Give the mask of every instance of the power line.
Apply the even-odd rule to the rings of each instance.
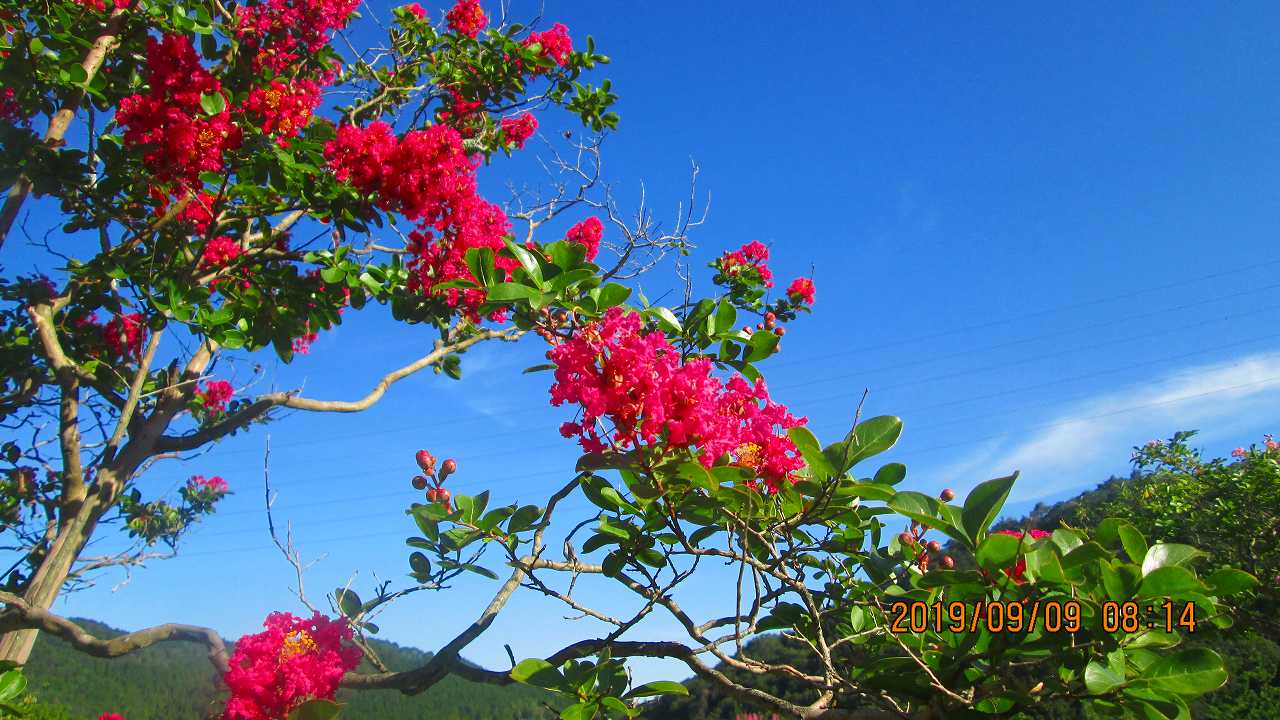
[[[1174,313],[1200,306],[1280,288],[1280,283],[1261,287],[1116,319],[967,350],[836,376],[777,386],[775,390],[784,390],[901,368],[929,364],[943,360],[1061,336],[1067,334],[1111,326],[1140,319]],[[946,336],[1075,308],[1089,306],[1218,278],[1280,264],[1280,260],[1255,265],[1243,270],[1226,271],[1155,287],[1036,312],[1010,319],[989,322],[847,351],[843,351],[772,363],[773,368],[810,362],[861,352],[906,344],[920,340]],[[465,426],[492,422],[484,417],[471,420],[435,423],[394,430],[378,430],[345,434],[348,439],[420,432],[427,429]],[[534,407],[518,408],[502,413],[507,417],[546,412],[549,406],[541,405]],[[330,443],[325,438],[279,444],[280,449]],[[1209,323],[1200,323],[1156,332],[1148,336],[1186,329]],[[257,452],[253,449],[224,450],[223,455]],[[489,435],[495,437],[518,435],[523,430]],[[1080,350],[1108,346],[1103,344],[1085,347]],[[1057,357],[1056,353],[1035,359]],[[1239,318],[1259,311],[1234,316]],[[900,386],[888,386],[882,390]]]
[[[1130,364],[1052,380],[1034,385],[937,403],[899,412],[914,412],[1015,394],[1029,390],[1068,383],[1189,358],[1278,338],[1280,334],[1269,334],[1232,343],[1204,348],[1189,352],[1165,356]],[[911,380],[872,388],[880,391],[920,385],[935,381],[1008,368],[1034,361],[1048,359],[1086,350],[1092,350],[1164,334],[1169,331],[1162,331],[1046,355],[978,368]],[[492,458],[567,447],[563,442],[557,442],[472,455],[454,456],[460,461]],[[316,480],[346,477],[347,472],[326,476],[308,476],[307,480],[279,483],[275,487],[286,487]],[[487,434],[489,438],[527,434],[526,429],[508,432]],[[853,398],[862,395],[858,392],[828,395],[826,399]],[[1186,329],[1224,321],[1223,319],[1213,319],[1178,328]],[[1226,318],[1227,320],[1279,309],[1278,306]],[[381,470],[390,472],[394,469],[389,467]]]
[[[1274,376],[1262,380],[1225,387],[1203,392],[1185,395],[1176,398],[1126,407],[1107,412],[1073,418],[1069,420],[1031,426],[1013,431],[1008,431],[968,440],[963,442],[898,452],[897,456],[922,454],[950,448],[968,446],[976,442],[1003,437],[1028,430],[1039,430],[1066,426],[1085,421],[1110,417],[1138,410],[1164,406],[1215,395],[1221,393],[1280,382],[1280,376]],[[405,530],[319,539],[311,542],[326,543],[399,535],[403,535]],[[184,557],[270,550],[273,546],[264,546],[185,553]]]

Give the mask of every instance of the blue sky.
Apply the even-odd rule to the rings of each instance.
[[[621,129],[605,143],[606,169],[624,209],[634,206],[642,181],[659,218],[687,194],[690,159],[701,165],[700,187],[713,193],[709,221],[696,235],[695,266],[755,238],[769,244],[781,279],[812,272],[819,292],[815,313],[796,322],[766,370],[773,391],[828,441],[845,430],[864,387],[872,390],[864,413],[901,415],[907,431],[888,459],[909,464],[907,486],[934,493],[1021,469],[1013,510],[1075,493],[1127,468],[1130,447],[1184,429],[1202,429],[1201,445],[1218,455],[1274,430],[1280,390],[1280,335],[1273,322],[1280,298],[1274,240],[1280,205],[1280,40],[1274,3],[1028,6],[1021,4],[815,3],[785,7],[752,3],[548,3],[545,18],[566,22],[576,39],[589,32],[614,63],[606,69],[620,95]],[[291,569],[269,545],[262,510],[262,448],[269,431],[278,521],[291,521],[305,556],[320,559],[306,577],[313,600],[358,572],[355,588],[404,577],[413,452],[420,447],[460,460],[455,491],[492,490],[496,502],[537,502],[568,475],[577,452],[555,432],[565,413],[546,406],[548,375],[520,375],[545,349],[532,339],[517,347],[484,347],[466,355],[462,384],[429,374],[404,381],[370,412],[340,416],[295,414],[270,427],[227,441],[190,466],[160,465],[145,482],[162,490],[197,472],[225,476],[237,493],[184,543],[182,557],[145,569],[113,593],[118,576],[59,602],[58,610],[132,628],[170,620],[208,624],[231,636],[255,630],[272,609],[297,609]],[[264,387],[305,387],[309,396],[348,399],[363,395],[382,373],[421,354],[432,339],[421,329],[396,327],[375,309],[354,316],[290,367],[269,362]],[[387,639],[433,649],[472,619],[494,584],[479,580],[401,603],[380,620]],[[566,612],[534,597],[520,596],[467,656],[499,667],[505,641],[526,658],[598,629],[556,619]],[[529,162],[498,163],[485,176],[497,199],[504,179],[534,180]],[[641,281],[651,298],[672,284],[669,272]],[[710,590],[692,610],[724,610],[726,598]],[[648,664],[638,677],[686,672]],[[514,14],[533,13],[534,4],[516,1]]]

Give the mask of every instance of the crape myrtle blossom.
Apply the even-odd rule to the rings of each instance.
[[[571,403],[581,407],[581,420],[562,424],[561,435],[576,438],[587,453],[601,453],[611,444],[622,450],[643,446],[692,450],[704,467],[711,468],[718,459],[728,455],[733,463],[750,469],[770,491],[776,491],[783,482],[792,482],[804,462],[784,430],[806,423],[770,399],[763,379],[752,383],[737,375],[724,382],[712,375],[712,362],[705,359],[683,362],[677,349],[659,331],[643,332],[641,315],[612,307],[601,320],[586,324],[571,339],[554,347],[548,354],[557,367],[550,393],[553,406]],[[600,420],[611,422],[612,434],[601,437]]]
[[[291,614],[275,612],[267,616],[263,633],[243,636],[237,643],[224,680],[231,693],[222,720],[280,720],[299,705],[311,699],[332,699],[343,674],[354,669],[362,659],[362,652],[351,644],[352,632],[346,620],[334,621],[317,612],[310,619],[298,618]]]
[[[126,146],[143,148],[143,162],[160,183],[176,182],[191,187],[200,187],[199,175],[203,172],[223,170],[225,152],[240,147],[242,132],[231,120],[230,110],[225,107],[216,115],[206,115],[201,105],[201,95],[223,95],[221,83],[202,67],[198,56],[189,39],[182,35],[166,34],[159,41],[148,37],[146,62],[148,93],[132,95],[121,100],[115,121],[125,129],[123,139]]]
[[[378,121],[364,128],[343,126],[324,151],[337,179],[349,182],[363,192],[376,194],[378,206],[420,222],[410,235],[409,290],[435,296],[434,286],[455,279],[473,280],[465,261],[467,250],[484,247],[498,252],[505,246],[503,238],[510,232],[510,221],[500,207],[478,196],[475,175],[476,161],[466,154],[459,131],[445,125],[435,125],[397,137],[389,125]],[[485,302],[485,290],[450,288],[439,294],[446,303],[476,320],[478,307]],[[518,264],[512,258],[498,257],[495,264],[508,278]]]
[[[213,380],[205,383],[203,387],[196,392],[196,396],[200,399],[206,411],[213,412],[223,412],[226,408],[226,404],[234,396],[234,389],[230,382],[223,380]]]
[[[478,0],[460,0],[449,10],[446,16],[450,29],[460,34],[474,39],[488,24],[488,19]]]
[[[245,46],[258,51],[253,61],[257,69],[265,68],[282,75],[305,57],[313,55],[328,44],[333,32],[344,27],[359,4],[359,0],[266,0],[239,6],[236,11],[236,38]]]
[[[568,242],[582,245],[586,249],[585,260],[594,261],[598,254],[601,240],[603,235],[603,225],[600,219],[593,216],[574,225],[567,232],[565,238]]]
[[[787,296],[794,303],[798,305],[802,303],[808,305],[813,305],[815,298],[815,289],[814,284],[811,279],[801,277],[794,280],[787,289]]]
[[[533,135],[537,128],[537,120],[531,113],[527,112],[515,117],[503,118],[500,123],[501,129],[508,143],[518,148],[523,148],[526,141]]]
[[[541,47],[540,55],[545,58],[549,58],[559,66],[564,66],[569,56],[572,52],[572,42],[566,26],[557,22],[547,31],[532,33],[523,41],[523,45],[527,47],[536,43]],[[541,72],[542,68],[536,68],[534,72]]]
[[[767,288],[772,287],[772,273],[765,263],[769,256],[768,247],[757,241],[752,241],[738,250],[725,252],[713,264],[720,275],[730,280],[737,281],[747,284],[759,283]]]

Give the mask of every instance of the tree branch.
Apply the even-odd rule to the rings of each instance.
[[[171,623],[148,628],[107,640],[98,639],[73,622],[44,609],[29,605],[18,596],[0,590],[0,601],[7,605],[0,613],[0,631],[7,632],[24,629],[37,629],[58,636],[72,645],[76,650],[96,657],[111,658],[122,656],[164,641],[183,641],[200,643],[208,647],[210,660],[220,673],[225,673],[229,666],[226,648],[220,636],[210,628]]]

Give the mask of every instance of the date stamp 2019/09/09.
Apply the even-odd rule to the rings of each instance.
[[[994,633],[1030,633],[1038,630],[1048,633],[1073,633],[1081,631],[1087,616],[1078,600],[1029,600],[1023,601],[937,602],[897,601],[890,604],[890,631],[899,634],[911,634],[927,632],[975,633],[984,630]],[[1104,602],[1097,620],[1105,632],[1136,632],[1144,630],[1179,631],[1195,632],[1197,624],[1195,603],[1175,603],[1167,600],[1160,603]]]

